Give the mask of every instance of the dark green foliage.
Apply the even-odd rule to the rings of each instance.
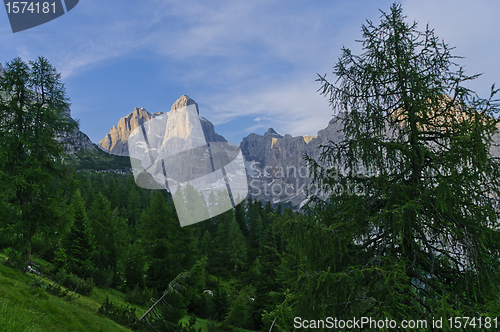
[[[113,276],[117,268],[117,264],[119,259],[119,249],[122,245],[124,239],[126,223],[118,215],[117,209],[111,210],[110,202],[99,192],[95,197],[88,213],[90,229],[95,245],[95,254],[93,258],[93,262],[96,269],[94,278],[97,284],[109,286],[113,281]]]
[[[247,289],[243,289],[239,294],[233,302],[225,320],[225,324],[238,327],[247,328],[253,328],[253,323],[251,317],[253,303],[253,299],[251,296],[251,292]]]
[[[68,271],[82,277],[92,277],[94,270],[93,260],[95,255],[95,243],[93,238],[85,209],[84,202],[78,189],[72,200],[73,223],[70,231],[67,235],[64,241],[65,250],[66,252]]]
[[[279,295],[283,287],[282,281],[278,273],[281,263],[281,258],[278,252],[278,249],[275,232],[271,226],[265,232],[263,240],[261,242],[259,260],[259,272],[255,278],[255,282],[256,288],[253,318],[257,326],[259,326],[261,322],[261,316],[265,310],[270,311],[283,300]]]
[[[214,319],[221,321],[225,319],[230,309],[230,304],[229,295],[226,290],[222,287],[219,286],[213,293],[214,293],[213,297],[213,301],[215,305],[215,314],[213,318]]]
[[[17,214],[16,222],[5,225],[16,234],[23,234],[12,243],[24,254],[24,258],[30,261],[32,249],[31,240],[36,233],[49,228],[53,230],[65,222],[63,206],[57,196],[58,191],[53,185],[52,178],[65,175],[60,163],[65,154],[63,145],[56,140],[57,135],[75,129],[78,125],[68,117],[65,112],[68,106],[68,100],[60,76],[45,58],[41,57],[27,63],[18,58],[7,63],[3,77],[0,77],[0,144],[0,192],[10,198],[8,212]],[[52,232],[46,236],[53,236]]]
[[[203,259],[195,263],[189,271],[182,272],[170,281],[160,297],[154,303],[144,316],[139,320],[149,322],[149,325],[156,330],[161,331],[179,331],[179,321],[187,314],[187,307],[204,285],[204,276],[206,264],[206,260]]]
[[[131,304],[144,305],[150,304],[151,300],[153,296],[153,291],[150,289],[142,287],[139,287],[139,285],[136,285],[136,287],[126,292],[125,301],[131,303]]]
[[[128,220],[129,225],[134,226],[140,221],[141,212],[145,207],[142,202],[141,195],[137,187],[134,182],[129,188],[127,198],[126,212],[126,216]]]
[[[500,190],[499,161],[490,155],[491,135],[496,132],[498,101],[481,99],[462,85],[477,76],[468,77],[455,64],[449,48],[428,28],[420,33],[415,25],[406,22],[400,5],[394,4],[389,13],[383,13],[380,25],[376,26],[369,21],[363,28],[363,52],[359,57],[346,48],[334,69],[338,84],[330,84],[323,75],[319,79],[323,85],[321,90],[340,113],[338,120],[343,122],[345,138],[339,143],[325,146],[319,160],[309,159],[317,183],[331,195],[326,202],[316,199],[316,207],[304,215],[285,221],[286,237],[292,245],[286,248],[299,258],[298,278],[294,290],[273,313],[280,330],[289,330],[291,310],[305,316],[346,318],[368,316],[377,319],[426,319],[430,317],[479,316],[497,316],[499,307],[500,263],[498,220],[500,212],[497,207]],[[359,195],[353,190],[336,196],[334,189],[337,184],[364,189],[364,195]],[[338,174],[334,171],[341,168],[345,171]]]
[[[189,227],[181,227],[177,218],[172,201],[167,203],[165,194],[157,190],[153,195],[150,206],[144,212],[141,218],[141,228],[143,236],[142,242],[146,253],[149,259],[149,265],[147,271],[146,285],[150,288],[160,291],[164,290],[173,278],[186,269],[189,269],[195,261],[194,250],[194,246],[193,229]]]
[[[234,211],[236,220],[239,226],[241,231],[244,236],[248,236],[248,229],[247,220],[245,212],[245,206],[243,202],[235,206],[235,210]]]
[[[245,265],[247,260],[247,252],[246,241],[235,218],[233,210],[229,210],[218,216],[217,217],[218,228],[217,237],[219,244],[220,251],[218,257],[219,261],[222,265],[227,267],[235,273]]]
[[[92,170],[96,171],[121,170],[127,173],[131,168],[130,158],[125,156],[119,156],[107,153],[99,149],[93,150],[89,150],[83,149],[77,152],[76,154],[65,159],[65,164],[69,166],[73,167],[77,170]]]
[[[54,266],[56,270],[64,272],[67,271],[68,267],[68,259],[65,246],[63,245],[61,241],[60,241],[56,243],[55,256],[53,262],[54,262]]]
[[[129,246],[126,254],[124,257],[124,272],[125,284],[126,288],[130,290],[135,287],[144,288],[145,259],[144,251],[142,249],[139,243],[135,243]]]
[[[61,297],[65,297],[70,291],[69,289],[63,290],[63,288],[58,284],[54,284],[46,288],[46,292],[54,296]]]
[[[131,328],[137,329],[138,325],[136,325],[137,319],[136,313],[136,309],[128,306],[116,306],[110,301],[107,296],[102,306],[98,309],[98,313],[103,315],[111,319],[121,325]]]
[[[69,273],[60,273],[55,276],[55,280],[65,287],[71,292],[75,292],[82,295],[87,296],[91,294],[95,284],[91,278],[81,278],[76,275]]]

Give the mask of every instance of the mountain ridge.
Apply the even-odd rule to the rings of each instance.
[[[190,105],[195,105],[199,116],[199,108],[197,103],[192,99],[185,95],[183,95],[171,106],[171,111],[166,113],[160,112],[151,113],[142,108],[136,107],[133,112],[120,119],[117,125],[112,126],[109,133],[104,138],[99,141],[98,146],[105,152],[121,156],[129,156],[128,145],[128,139],[132,131],[139,126],[157,116],[170,113],[171,112]],[[202,116],[200,116],[200,121],[206,138],[208,142],[226,142],[225,138],[215,132],[214,125],[208,120]]]
[[[307,189],[310,185],[310,178],[306,168],[305,153],[314,158],[320,157],[318,146],[328,144],[329,141],[338,141],[343,137],[340,133],[341,127],[334,117],[329,123],[327,127],[319,131],[316,136],[292,136],[288,134],[281,135],[271,127],[262,135],[252,133],[242,139],[239,145],[246,163],[249,192],[254,198],[298,207],[306,199]],[[191,105],[195,105],[207,142],[226,142],[225,138],[215,132],[214,125],[200,114],[199,107],[195,101],[186,95],[182,95],[172,106],[170,112],[164,113],[160,112],[150,113],[143,108],[134,108],[134,111],[119,120],[118,124],[111,127],[110,131],[98,144],[100,149],[111,154],[121,156],[129,156],[128,139],[132,131],[139,126],[157,116],[175,116],[175,111]],[[183,136],[189,130],[183,120],[177,120],[181,122],[178,127],[169,129],[174,136]],[[290,172],[285,174],[286,169]]]
[[[282,135],[271,127],[262,135],[252,133],[243,138],[239,145],[245,160],[249,189],[249,193],[253,198],[291,206],[295,208],[299,207],[307,200],[308,191],[314,189],[304,156],[307,155],[316,160],[320,157],[321,151],[320,146],[328,145],[332,142],[340,142],[344,137],[342,120],[343,114],[341,113],[330,120],[325,128],[318,131],[316,136],[303,135],[294,137],[288,134]],[[99,148],[108,153],[124,156],[128,156],[128,147],[126,139],[132,130],[142,123],[149,120],[155,116],[166,114],[161,112],[151,113],[142,108],[135,108],[133,112],[120,119],[118,126],[113,126],[110,132],[99,143]],[[189,105],[195,105],[207,142],[226,141],[224,137],[216,133],[213,124],[208,120],[199,114],[199,108],[197,102],[183,94],[171,107],[171,112]],[[493,143],[491,151],[494,156],[500,156],[500,134],[498,131],[493,137]]]

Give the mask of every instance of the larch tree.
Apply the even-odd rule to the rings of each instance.
[[[13,246],[23,253],[24,261],[31,262],[32,238],[37,232],[43,231],[47,234],[55,234],[61,224],[65,224],[64,209],[53,183],[53,178],[65,174],[60,162],[64,158],[65,150],[63,144],[57,140],[58,135],[74,130],[78,125],[66,112],[69,105],[64,86],[61,82],[61,76],[51,64],[44,57],[40,57],[27,63],[18,58],[6,63],[5,71],[0,79],[0,190],[10,198],[10,206],[16,210],[19,217],[9,227],[17,236],[18,242]]]
[[[480,75],[467,76],[448,46],[427,26],[424,31],[417,30],[417,23],[408,23],[400,5],[394,4],[388,13],[383,12],[378,26],[369,21],[362,27],[362,54],[356,55],[348,48],[342,48],[342,54],[334,68],[335,83],[320,75],[321,91],[339,114],[336,120],[343,122],[343,141],[323,146],[319,160],[309,159],[316,182],[331,196],[326,200],[315,199],[316,206],[312,213],[287,222],[287,234],[300,259],[299,281],[294,296],[288,302],[304,316],[308,313],[321,317],[351,318],[364,316],[382,320],[425,319],[442,316],[447,324],[449,318],[468,316],[484,323],[499,314],[500,275],[499,234],[498,230],[500,182],[499,161],[490,152],[492,137],[497,131],[498,102],[493,98],[496,92],[493,85],[489,99],[483,99],[464,85]],[[352,189],[338,192],[339,185]]]

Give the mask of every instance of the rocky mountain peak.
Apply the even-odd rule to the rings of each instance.
[[[181,109],[190,105],[193,105],[193,103],[196,107],[197,112],[199,115],[199,108],[197,103],[192,99],[186,95],[182,95],[172,106],[171,108],[172,112],[174,110]]]
[[[186,106],[195,105],[199,117],[199,111],[198,104],[192,99],[186,95],[182,95],[172,106],[170,112],[164,113],[160,112],[150,113],[143,108],[135,108],[133,112],[120,119],[117,126],[113,126],[108,134],[98,144],[102,150],[115,155],[129,156],[128,139],[132,131],[143,123],[144,123],[159,115],[163,116],[168,128],[164,128],[168,132],[167,137],[185,137],[189,135],[194,120],[189,118],[188,113],[184,111]],[[200,122],[207,142],[225,142],[226,140],[215,132],[213,124],[205,118],[200,116]]]
[[[269,128],[267,132],[263,135],[266,137],[268,136],[280,138],[283,137],[277,133],[273,128]]]
[[[0,64],[0,76],[3,76],[3,73],[5,70],[1,63]]]
[[[111,127],[110,131],[98,144],[99,147],[106,152],[117,155],[124,156],[128,156],[128,146],[127,142],[130,132],[145,122],[153,118],[157,114],[152,114],[145,110],[144,108],[136,107],[133,112],[129,113],[128,115],[120,119],[117,126]]]
[[[69,155],[74,155],[81,150],[88,150],[93,151],[97,150],[96,145],[91,141],[87,135],[78,129],[74,130],[74,131],[66,133],[62,133],[57,136],[57,140],[64,143],[66,150]],[[65,110],[65,114],[74,121],[71,117],[71,110],[69,107]]]

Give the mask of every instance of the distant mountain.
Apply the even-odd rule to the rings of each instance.
[[[308,192],[316,190],[311,184],[311,178],[304,158],[306,154],[318,161],[321,151],[320,146],[328,145],[332,142],[340,142],[343,138],[343,130],[342,113],[332,119],[325,128],[319,131],[316,136],[299,136],[293,137],[288,134],[280,135],[271,127],[263,136],[253,133],[243,138],[240,147],[245,160],[249,185],[249,195],[257,199],[295,208],[302,206],[306,201]],[[163,114],[167,115],[188,105],[195,105],[199,116],[199,109],[195,101],[187,96],[183,95],[171,106],[171,112],[165,113],[150,113],[142,108],[135,108],[133,112],[121,119],[99,143],[101,149],[112,154],[122,156],[128,156],[128,138],[131,132],[141,124]],[[177,115],[169,120],[168,136],[177,136],[181,137],[189,124],[187,120]],[[215,133],[213,124],[200,115],[200,120],[206,140],[210,142],[227,142],[223,137]],[[493,143],[491,151],[494,156],[500,156],[500,131],[493,136]],[[86,147],[91,148],[86,139],[76,134],[75,141],[79,143],[74,146],[82,148]]]
[[[65,163],[79,170],[109,171],[116,172],[129,172],[131,168],[130,158],[126,157],[111,155],[103,151],[95,144],[91,141],[87,135],[78,129],[68,134],[63,134],[57,137],[60,142],[64,143],[68,154]],[[71,111],[68,107],[66,114],[71,120]]]
[[[317,136],[301,136],[293,137],[287,133],[284,137],[271,128],[263,135],[251,134],[244,138],[240,145],[246,162],[249,185],[249,192],[254,198],[296,208],[303,204],[307,196],[307,191],[311,189],[311,180],[304,156],[306,154],[316,159],[320,153],[319,145],[326,145],[331,141],[338,142],[343,138],[342,129],[342,121],[335,118],[331,120],[326,128],[318,132]]]
[[[88,136],[78,129],[68,134],[63,134],[58,137],[58,140],[66,145],[66,149],[69,155],[74,155],[82,150],[86,150],[95,151],[99,148],[90,140]],[[71,110],[68,108],[66,112],[66,115],[71,118]]]
[[[149,121],[154,117],[164,114],[163,112],[151,113],[147,112],[144,108],[135,108],[133,112],[120,119],[117,126],[113,126],[110,131],[98,144],[103,151],[113,154],[123,156],[129,156],[128,145],[128,139],[131,132],[143,123]],[[213,124],[204,117],[200,116],[200,119],[205,136],[208,142],[227,142],[224,138],[216,133],[215,133]],[[192,99],[185,95],[183,95],[171,106],[171,111],[195,104],[199,115],[199,109],[197,103]]]
[[[304,158],[305,153],[315,158],[319,156],[318,147],[331,141],[340,141],[342,137],[341,131],[342,127],[341,122],[336,122],[332,120],[325,129],[319,131],[317,136],[301,136],[293,137],[287,134],[283,136],[271,128],[263,135],[251,134],[242,139],[240,147],[245,158],[248,178],[250,186],[249,191],[252,196],[261,200],[270,201],[275,204],[280,203],[296,208],[304,202],[311,182]],[[99,147],[104,151],[114,155],[129,156],[128,139],[132,131],[139,126],[155,117],[165,114],[168,118],[168,137],[172,136],[181,137],[188,131],[189,119],[185,119],[174,111],[190,105],[195,105],[200,119],[205,137],[208,142],[226,142],[225,138],[215,132],[213,124],[205,118],[199,115],[199,108],[196,102],[184,94],[172,105],[170,113],[150,113],[142,108],[135,108],[133,112],[122,118],[99,143]]]
[[[108,134],[97,145],[104,151],[113,154],[123,156],[128,156],[128,146],[127,141],[129,136],[132,131],[143,123],[148,121],[153,118],[155,114],[149,113],[143,108],[134,108],[134,111],[120,119],[117,126],[113,126]],[[160,114],[162,113],[155,113]]]

